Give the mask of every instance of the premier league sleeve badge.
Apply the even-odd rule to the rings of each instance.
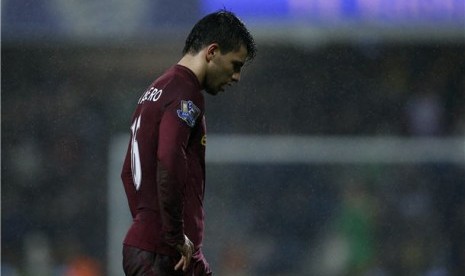
[[[181,103],[180,109],[177,110],[177,114],[179,118],[186,122],[189,127],[194,127],[196,122],[196,120],[200,114],[200,110],[192,101],[188,100],[189,101],[182,100]]]

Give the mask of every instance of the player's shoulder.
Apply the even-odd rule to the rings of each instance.
[[[201,93],[201,89],[197,79],[195,75],[187,69],[183,67],[179,66],[174,66],[166,73],[164,77],[160,79],[160,85],[161,83],[164,91],[165,91],[167,98],[180,100],[191,101],[203,107],[203,94]]]
[[[176,89],[181,89],[188,92],[200,92],[200,86],[197,78],[194,73],[187,68],[179,65],[175,65],[169,69],[159,80],[162,81],[166,84],[166,87]]]
[[[204,112],[204,97],[202,93],[197,79],[194,74],[182,67],[177,66],[173,66],[153,82],[151,84],[142,95],[137,103],[143,106],[143,110],[153,110],[153,112],[172,110],[177,113],[177,115],[184,119],[190,116],[196,117]]]

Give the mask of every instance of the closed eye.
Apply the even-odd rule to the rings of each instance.
[[[233,69],[235,73],[239,73],[241,70],[241,69],[244,64],[243,62],[238,61],[234,61],[232,62],[233,64]]]

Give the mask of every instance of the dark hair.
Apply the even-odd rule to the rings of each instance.
[[[197,53],[204,47],[212,43],[218,43],[221,53],[226,53],[240,49],[241,45],[245,46],[247,50],[247,60],[252,60],[256,54],[256,45],[254,39],[241,20],[233,13],[223,9],[214,13],[208,14],[196,23],[187,38],[185,44],[183,51],[183,55],[190,53]]]

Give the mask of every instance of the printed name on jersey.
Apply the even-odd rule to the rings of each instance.
[[[181,107],[177,112],[179,118],[186,122],[189,127],[194,127],[196,122],[196,120],[200,114],[200,110],[192,101],[188,100],[189,101],[182,100],[181,103]]]
[[[157,101],[161,97],[162,91],[161,89],[158,89],[154,87],[152,87],[146,91],[141,97],[138,102],[138,104],[140,104],[145,101],[153,101],[153,102]]]

